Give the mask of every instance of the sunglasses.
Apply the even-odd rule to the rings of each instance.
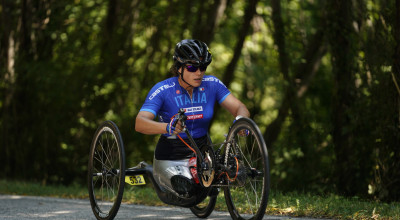
[[[196,72],[199,68],[201,72],[206,71],[207,67],[207,65],[193,66],[195,65],[186,65],[186,69],[190,72]]]

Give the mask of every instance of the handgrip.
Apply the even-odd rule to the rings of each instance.
[[[177,121],[181,121],[181,124],[183,128],[185,124],[186,119],[187,121],[187,117],[184,113],[187,111],[185,109],[181,108],[180,110],[179,108],[178,115],[178,120],[175,121],[173,125],[175,127],[177,126],[175,125],[179,122]]]

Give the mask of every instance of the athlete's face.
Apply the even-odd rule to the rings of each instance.
[[[186,65],[184,69],[184,71],[183,76],[185,81],[194,87],[198,87],[201,85],[203,77],[205,73],[205,69],[201,68],[199,68],[193,72],[194,69],[196,69],[189,65]]]

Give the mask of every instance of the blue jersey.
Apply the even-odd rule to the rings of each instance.
[[[150,91],[140,111],[147,111],[152,113],[159,118],[159,121],[169,123],[172,117],[176,114],[180,108],[184,108],[187,112],[185,114],[188,118],[186,122],[186,126],[193,138],[197,138],[205,136],[207,133],[210,122],[214,112],[214,106],[216,102],[222,103],[230,93],[226,86],[220,80],[213,76],[205,75],[200,86],[193,89],[192,98],[189,94],[178,82],[178,77],[169,78],[156,84]],[[182,133],[179,135],[183,138],[187,138],[186,134]],[[169,136],[168,134],[164,134],[165,136]]]

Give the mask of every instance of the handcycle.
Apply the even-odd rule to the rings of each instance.
[[[119,209],[123,195],[125,182],[134,185],[146,184],[143,175],[151,181],[160,200],[166,204],[189,208],[196,217],[207,218],[215,208],[218,193],[223,190],[227,207],[232,219],[245,219],[258,220],[263,218],[267,208],[270,182],[269,177],[269,164],[267,148],[261,132],[255,122],[249,118],[244,117],[235,121],[229,130],[224,142],[220,144],[211,144],[211,139],[206,145],[197,146],[189,131],[184,129],[189,141],[197,162],[195,167],[191,167],[197,173],[198,181],[198,190],[195,196],[190,196],[167,191],[157,184],[153,176],[153,167],[143,161],[134,167],[125,169],[125,154],[123,141],[117,125],[111,121],[105,121],[99,126],[94,135],[90,149],[88,169],[88,188],[91,207],[96,218],[100,220],[109,220],[115,217]],[[187,117],[182,108],[176,116],[184,127]]]

